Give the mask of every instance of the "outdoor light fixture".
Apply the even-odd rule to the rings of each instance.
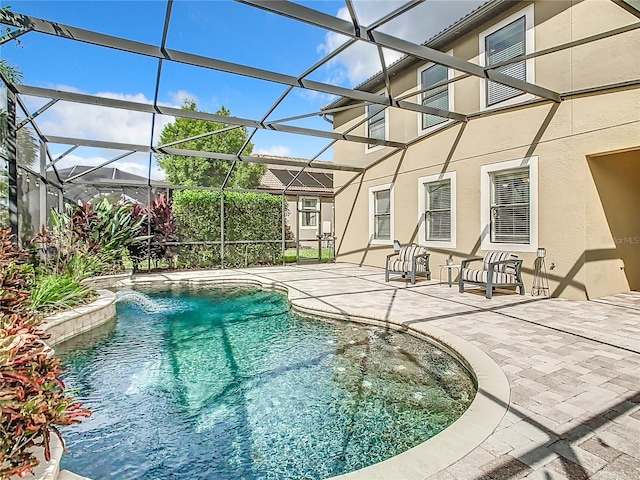
[[[399,252],[401,248],[401,244],[400,244],[399,240],[394,240],[393,242],[393,246],[394,252]]]
[[[540,246],[537,250],[537,259],[535,263],[535,271],[531,295],[542,295],[549,296],[549,286],[546,267],[545,263],[546,249]],[[554,267],[552,263],[552,270]]]

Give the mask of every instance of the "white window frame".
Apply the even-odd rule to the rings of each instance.
[[[418,237],[419,245],[427,247],[438,248],[456,248],[456,215],[457,209],[456,196],[456,171],[426,176],[418,178]],[[425,216],[426,202],[425,188],[427,184],[441,181],[446,179],[450,180],[451,198],[451,237],[449,241],[434,241],[436,240],[427,241],[425,233],[425,224],[426,220]]]
[[[318,228],[319,213],[317,213],[320,209],[319,205],[321,205],[319,197],[306,196],[304,197],[300,197],[298,205],[299,215],[299,225],[301,229],[312,230],[317,230]],[[316,200],[316,209],[310,212],[316,213],[316,226],[307,226],[303,225],[302,219],[305,212],[303,209],[303,200]]]
[[[481,249],[486,251],[489,250],[498,250],[516,252],[531,253],[536,252],[538,245],[538,156],[534,156],[526,158],[485,165],[481,167]],[[529,217],[530,225],[529,223],[530,240],[529,244],[492,243],[490,234],[491,222],[491,174],[500,171],[516,169],[524,167],[529,167],[529,186],[530,190],[529,195],[530,206]]]
[[[389,140],[389,108],[385,107],[383,111],[384,115],[385,129],[384,140]],[[385,148],[385,145],[377,145],[371,146],[367,143],[365,146],[365,154],[371,153]],[[365,137],[368,137],[369,133],[369,119],[365,123]],[[383,91],[378,92],[378,95],[386,95],[386,90],[381,90]],[[368,115],[368,106],[365,106],[365,119]]]
[[[393,245],[394,233],[394,184],[392,183],[369,187],[369,244],[374,245]],[[375,229],[375,193],[383,190],[390,190],[390,236],[389,240],[383,239],[374,239]]]
[[[525,54],[530,54],[535,52],[534,8],[533,3],[501,21],[479,34],[479,63],[481,67],[486,67],[486,37],[524,16],[525,18]],[[480,111],[517,104],[533,99],[535,96],[527,93],[523,93],[512,98],[487,106],[487,79],[480,79]],[[535,58],[526,59],[526,81],[530,83],[535,83]]]
[[[443,122],[425,129],[422,127],[423,123],[422,121],[423,113],[418,113],[418,122],[417,126],[418,135],[423,135],[441,128],[448,125],[453,122],[453,119],[447,119]],[[448,100],[448,111],[455,111],[454,92],[454,82],[447,84]],[[422,72],[435,65],[433,62],[429,62],[417,70],[417,80],[418,90],[422,90]],[[447,79],[452,80],[455,76],[455,71],[452,69],[447,67]],[[422,99],[423,93],[419,93],[417,96],[416,103],[422,105]],[[453,56],[453,50],[449,50],[446,54]]]

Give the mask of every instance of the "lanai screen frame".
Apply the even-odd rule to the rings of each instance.
[[[350,16],[350,22],[286,0],[234,0],[239,3],[346,36],[348,40],[297,76],[293,76],[166,48],[166,43],[174,0],[167,0],[162,39],[158,46],[103,34],[5,10],[0,11],[0,23],[16,28],[0,38],[1,45],[33,31],[153,58],[158,60],[153,105],[10,83],[5,79],[14,111],[9,113],[9,138],[15,143],[16,130],[30,123],[40,142],[40,176],[42,182],[63,192],[65,184],[82,177],[86,172],[64,182],[58,174],[56,163],[76,148],[83,146],[115,149],[127,151],[95,168],[109,165],[135,152],[149,153],[147,184],[139,187],[154,188],[151,171],[154,154],[170,154],[228,160],[231,164],[219,191],[234,191],[226,187],[237,162],[255,162],[300,168],[298,173],[281,192],[283,207],[287,193],[301,173],[310,166],[355,173],[347,185],[376,165],[422,140],[460,123],[501,110],[497,109],[467,114],[430,107],[405,100],[421,91],[394,97],[391,89],[390,71],[406,59],[432,62],[463,73],[441,83],[442,85],[472,76],[493,81],[535,95],[535,99],[519,107],[547,102],[560,103],[565,98],[610,89],[636,87],[640,79],[583,91],[558,92],[502,74],[494,69],[504,65],[556,52],[640,28],[640,22],[526,55],[491,67],[483,67],[456,56],[445,54],[424,44],[412,43],[379,31],[380,27],[408,12],[425,0],[411,0],[368,26],[360,24],[352,0],[344,0]],[[168,61],[244,76],[283,85],[287,88],[260,119],[219,116],[211,113],[190,111],[159,105],[158,98],[163,66]],[[43,135],[35,119],[59,100],[152,114],[149,145],[137,145],[77,138]],[[368,120],[368,115],[344,132],[318,130],[293,126],[284,123],[315,116],[325,116],[345,110],[365,107],[372,104],[439,116],[453,121],[440,128],[406,142],[379,140],[350,133]],[[229,126],[200,136],[211,135],[239,127],[251,129],[247,140],[236,154],[188,150],[174,147],[193,138],[188,138],[165,145],[153,146],[155,115],[162,115],[215,121]],[[373,44],[377,48],[382,72],[373,78],[381,78],[389,94],[382,96],[357,88],[352,89],[310,80],[308,76],[357,42]],[[310,159],[285,159],[277,157],[243,155],[245,148],[257,132],[261,129],[330,139],[329,143]],[[317,112],[276,120],[269,119],[272,113],[295,88],[337,95],[340,100]],[[339,141],[343,141],[392,147],[391,151],[364,167],[319,161],[319,157]],[[14,149],[9,148],[9,205],[11,225],[17,234],[17,214],[11,213],[16,209],[17,173]],[[49,102],[31,114],[20,95],[26,95],[48,98]],[[610,0],[640,19],[639,0]],[[509,8],[516,3],[505,0],[491,0],[483,5],[479,10]],[[383,48],[402,53],[405,57],[391,66],[386,66]],[[70,149],[53,159],[48,147],[49,143],[73,145]],[[15,125],[16,105],[24,112],[26,119]],[[57,180],[48,180],[45,173],[51,167]],[[221,252],[224,259],[224,238],[221,238]],[[334,105],[345,99],[350,101],[347,105]],[[222,206],[221,223],[225,220]],[[285,244],[283,219],[283,250]],[[184,188],[173,184],[170,188]]]

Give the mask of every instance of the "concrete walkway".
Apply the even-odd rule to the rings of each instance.
[[[446,480],[530,479],[534,480],[638,480],[640,474],[640,293],[625,294],[584,302],[497,293],[490,301],[479,288],[460,295],[456,287],[423,280],[412,286],[400,279],[384,283],[384,270],[345,264],[325,264],[162,274],[168,280],[242,278],[281,283],[289,288],[290,298],[300,305],[323,311],[376,318],[412,326],[431,325],[467,340],[489,355],[506,374],[510,388],[508,411],[491,435],[462,459],[428,478]],[[136,275],[134,282],[144,282],[156,276]],[[403,474],[396,477],[388,472],[383,479],[408,478]]]

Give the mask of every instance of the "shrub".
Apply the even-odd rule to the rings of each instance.
[[[29,299],[29,295],[28,290],[33,283],[34,275],[33,267],[26,263],[28,256],[23,252],[17,251],[12,243],[12,237],[9,229],[2,229],[0,232],[0,312],[7,315],[25,312]]]
[[[171,260],[175,253],[173,248],[167,246],[164,242],[172,242],[176,240],[176,229],[171,206],[166,195],[162,193],[152,201],[150,206],[144,206],[136,205],[133,210],[133,216],[137,219],[142,219],[138,232],[139,236],[151,235],[151,246],[149,250],[149,243],[145,241],[132,244],[127,247],[134,265],[134,271],[139,263],[149,256],[152,259],[157,261],[162,259]]]
[[[53,274],[39,275],[37,283],[30,292],[30,298],[31,308],[35,311],[45,313],[51,313],[60,310],[68,310],[84,302],[90,297],[91,289],[81,285],[78,278],[70,274],[63,275]]]
[[[60,360],[51,355],[52,351],[44,342],[48,337],[39,327],[39,321],[29,309],[29,289],[33,283],[33,269],[26,263],[26,255],[15,250],[11,242],[10,230],[0,230],[0,478],[7,478],[13,475],[26,475],[39,463],[32,450],[36,446],[43,447],[46,460],[50,459],[49,440],[52,431],[63,440],[56,426],[74,424],[92,413],[65,392],[65,386],[59,377],[62,373]]]
[[[248,240],[279,240],[282,236],[282,208],[281,197],[263,193],[224,192],[225,221],[225,242]],[[182,190],[174,193],[173,208],[177,234],[179,241],[191,242],[220,241],[220,205],[221,193],[217,191],[191,190]],[[246,265],[271,264],[281,261],[281,243],[229,244],[225,243],[225,266],[238,267]],[[177,261],[178,266],[186,268],[202,268],[220,265],[220,244],[216,245],[203,245],[181,246]]]
[[[79,281],[89,276],[121,272],[124,268],[123,259],[127,248],[147,240],[147,236],[139,235],[141,223],[147,218],[143,215],[134,217],[134,205],[120,202],[114,205],[105,199],[95,206],[87,203],[67,207],[65,212],[52,211],[49,229],[45,228],[34,238],[33,243],[41,248],[44,256],[43,267],[45,274],[52,273],[72,276]]]

